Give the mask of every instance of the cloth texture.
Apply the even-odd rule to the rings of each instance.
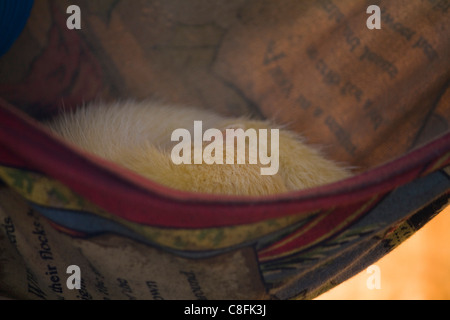
[[[0,294],[11,298],[46,299],[312,299],[374,263],[423,226],[448,204],[450,189],[450,68],[449,11],[442,1],[380,1],[382,30],[369,30],[366,26],[366,1],[287,1],[283,2],[237,1],[205,4],[201,1],[77,1],[81,9],[82,30],[68,30],[66,8],[62,2],[43,0],[34,4],[27,26],[11,49],[0,60],[0,157],[0,249]],[[168,189],[97,157],[82,152],[50,134],[39,122],[56,114],[60,108],[71,109],[97,99],[106,101],[131,98],[138,99],[153,97],[173,103],[193,104],[231,115],[250,114],[255,117],[274,119],[305,135],[311,143],[324,145],[331,158],[355,166],[356,175],[343,181],[317,188],[271,197],[249,198],[196,194]],[[82,289],[70,290],[66,285],[66,267],[77,264],[81,269]]]

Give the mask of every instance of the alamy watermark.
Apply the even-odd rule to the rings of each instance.
[[[71,290],[76,289],[81,289],[81,271],[79,266],[75,265],[71,265],[67,267],[66,272],[66,273],[71,275],[67,278],[66,283],[67,288]]]
[[[193,138],[189,129],[181,128],[176,129],[172,132],[171,141],[178,142],[172,149],[171,154],[171,158],[174,164],[239,164],[259,164],[265,166],[260,168],[260,175],[273,175],[277,173],[279,168],[279,129],[270,129],[270,137],[269,134],[269,129],[257,129],[249,128],[245,130],[241,128],[228,128],[224,130],[220,130],[215,128],[210,128],[203,132],[203,125],[202,121],[194,121],[193,128]]]
[[[66,24],[68,29],[73,30],[75,29],[80,30],[81,28],[81,10],[79,6],[75,5],[71,5],[67,7],[66,13],[71,15],[67,18]],[[375,5],[371,5],[366,8],[366,13],[372,15],[367,19],[366,24],[367,28],[371,30],[376,29],[381,29],[381,11],[379,6]]]
[[[375,265],[370,265],[366,270],[367,274],[370,274],[366,281],[366,285],[369,290],[380,289],[381,289],[381,271],[379,266]]]
[[[372,15],[367,19],[366,24],[367,28],[371,30],[376,29],[381,29],[381,10],[379,6],[375,5],[371,5],[367,8],[366,13]]]
[[[70,15],[66,21],[66,25],[69,30],[71,30],[75,29],[80,30],[81,28],[81,10],[79,6],[75,5],[71,5],[67,7],[66,13]]]

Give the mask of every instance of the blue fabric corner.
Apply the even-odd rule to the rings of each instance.
[[[22,31],[25,26],[29,16],[35,0],[0,0],[0,56],[4,55],[10,48]]]

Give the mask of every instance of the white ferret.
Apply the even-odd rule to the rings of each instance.
[[[89,152],[123,166],[165,186],[180,190],[205,193],[237,195],[266,195],[314,187],[343,179],[351,175],[348,170],[325,158],[315,149],[304,144],[301,137],[297,134],[279,127],[268,121],[253,120],[245,117],[226,117],[207,110],[161,104],[153,101],[133,102],[129,101],[107,104],[92,104],[58,115],[46,124],[52,131]],[[229,149],[226,140],[226,133],[229,128],[254,129],[260,138],[260,129],[278,129],[277,167],[276,174],[261,175],[261,168],[267,167],[267,161],[264,165],[259,162],[252,164],[249,160],[243,164],[227,164],[225,157]],[[195,162],[176,164],[172,156],[175,145],[172,136],[174,130],[184,128],[195,136],[194,121],[201,121],[203,130],[214,128],[224,133],[223,144],[223,164],[217,162],[213,163],[190,164]],[[201,151],[206,149],[215,140],[211,136],[208,143],[202,142],[200,146]],[[240,146],[237,142],[232,148],[238,155]],[[250,157],[249,145],[245,144],[243,151],[247,151],[246,156]],[[197,147],[192,146],[192,153],[187,157],[194,157]],[[185,155],[186,149],[182,149],[181,155]],[[217,149],[209,155],[216,155]],[[257,140],[261,148],[261,140]]]

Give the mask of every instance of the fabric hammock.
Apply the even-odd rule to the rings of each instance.
[[[26,27],[9,51],[0,58],[0,215],[0,296],[23,299],[309,299],[339,284],[383,257],[447,206],[450,190],[450,89],[449,8],[438,1],[410,1],[406,4],[380,1],[382,30],[367,29],[366,1],[291,1],[279,2],[239,1],[208,5],[200,1],[143,1],[139,2],[111,1],[80,1],[82,30],[69,30],[66,25],[67,13],[63,3],[43,0],[35,3]],[[266,197],[238,197],[197,194],[169,189],[73,147],[49,133],[39,122],[53,115],[63,106],[68,110],[89,101],[148,97],[156,94],[168,102],[194,104],[229,114],[250,113],[259,118],[273,118],[304,134],[310,142],[325,145],[331,158],[356,166],[356,175],[346,180],[319,188]],[[81,269],[81,289],[70,290],[66,284],[68,266],[75,265]]]

